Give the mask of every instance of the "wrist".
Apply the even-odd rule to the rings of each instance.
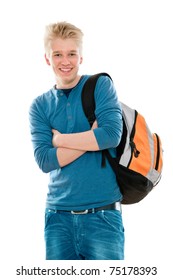
[[[63,134],[57,134],[56,141],[56,146],[59,147],[63,147],[62,142],[63,144],[62,137],[63,139]]]
[[[61,138],[61,134],[59,133],[54,133],[52,140],[52,143],[54,147],[57,147],[55,148],[61,147],[61,141],[62,143]]]

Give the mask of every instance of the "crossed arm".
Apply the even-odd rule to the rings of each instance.
[[[95,121],[90,131],[82,132],[83,133],[67,134],[62,134],[58,131],[54,129],[52,131],[53,135],[52,142],[53,146],[58,148],[57,151],[57,157],[59,164],[61,167],[65,166],[69,164],[84,154],[85,152],[90,151],[95,151],[99,150],[99,148],[95,137],[93,131],[94,128],[97,128],[97,122]]]

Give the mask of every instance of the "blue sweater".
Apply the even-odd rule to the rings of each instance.
[[[82,88],[85,82],[90,76],[86,75],[81,78],[79,82],[71,91],[68,98],[61,89],[57,89],[53,88],[47,92],[34,99],[29,112],[31,134],[35,159],[41,170],[46,173],[50,172],[50,180],[48,186],[49,190],[47,196],[46,207],[58,210],[82,210],[106,205],[123,199],[116,180],[116,176],[107,162],[105,167],[101,167],[101,150],[109,148],[112,154],[116,155],[116,151],[115,147],[119,144],[122,132],[122,118],[121,109],[113,83],[109,78],[104,76],[100,77],[97,83],[95,91],[96,110],[95,112],[98,124],[98,128],[94,129],[94,132],[100,151],[92,152],[87,152],[73,162],[66,166],[61,168],[56,155],[56,149],[52,145],[52,128],[56,129],[62,133],[76,133],[91,130],[82,108],[81,97]]]

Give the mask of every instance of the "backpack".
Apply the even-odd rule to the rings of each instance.
[[[116,148],[117,155],[116,158],[112,157],[108,149],[102,151],[102,168],[105,164],[107,159],[114,172],[123,197],[121,204],[133,204],[138,202],[148,195],[151,190],[157,185],[161,178],[163,163],[163,154],[161,141],[159,136],[155,133],[151,132],[143,116],[135,110],[120,102],[122,109],[123,130],[121,140],[119,144]],[[95,105],[94,92],[97,80],[101,75],[107,76],[112,80],[110,76],[106,73],[101,73],[90,76],[85,83],[82,92],[82,104],[84,112],[91,126],[95,119]]]

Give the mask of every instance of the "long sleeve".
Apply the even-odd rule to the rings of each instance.
[[[39,98],[38,98],[33,101],[29,111],[30,126],[32,142],[34,150],[34,153],[35,159],[38,165],[43,172],[47,173],[60,167],[59,166],[59,165],[56,154],[56,150],[57,149],[52,146],[52,136],[51,127],[45,115],[44,111],[39,102]]]
[[[122,133],[122,113],[120,104],[118,100],[116,92],[113,84],[111,80],[107,77],[100,77],[96,86],[95,93],[95,97],[96,109],[95,113],[98,124],[98,128],[94,129],[94,133],[100,150],[115,147],[117,147],[120,141]]]

